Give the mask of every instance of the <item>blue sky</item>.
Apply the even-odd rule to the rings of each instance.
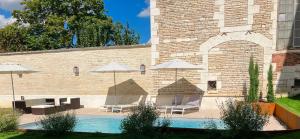
[[[147,43],[150,38],[150,20],[149,15],[148,17],[149,12],[147,8],[149,8],[149,4],[148,1],[142,0],[104,0],[105,4],[105,7],[108,11],[108,15],[112,16],[114,21],[119,21],[125,24],[128,22],[131,28],[132,28],[141,35],[141,43]]]
[[[149,0],[104,0],[106,11],[107,9],[107,14],[113,18],[113,21],[118,21],[123,23],[124,24],[129,23],[130,27],[140,34],[141,38],[140,44],[141,43],[146,43],[149,41],[150,37],[150,27],[149,6]],[[21,7],[18,3],[22,0],[0,0],[0,28],[14,21],[14,20],[11,16],[11,11],[15,9],[20,9]]]

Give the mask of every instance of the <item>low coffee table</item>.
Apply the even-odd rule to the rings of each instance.
[[[46,115],[50,114],[55,113],[55,106],[53,105],[35,105],[37,106],[32,106],[31,108],[33,116],[34,115]]]

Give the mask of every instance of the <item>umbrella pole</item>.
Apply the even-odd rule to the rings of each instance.
[[[116,104],[117,102],[117,94],[116,96],[117,92],[116,83],[115,70],[114,73],[114,85],[115,93],[115,97],[113,98],[115,98],[114,102],[115,100],[115,105],[118,105]]]
[[[13,110],[15,110],[15,95],[14,86],[14,82],[12,72],[11,73],[11,82],[12,86],[13,98]]]
[[[178,69],[176,67],[175,72],[175,80],[176,90],[177,88],[178,89],[177,76]],[[177,94],[175,94],[175,99],[174,97],[175,101],[174,100],[176,107],[177,105],[177,96],[176,98]],[[178,90],[175,91],[177,92]]]
[[[178,69],[176,69],[175,72],[175,82],[177,85],[177,75]]]

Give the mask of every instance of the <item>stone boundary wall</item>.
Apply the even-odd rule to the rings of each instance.
[[[99,107],[112,99],[111,95],[114,95],[113,78],[113,73],[95,73],[89,72],[99,66],[103,66],[114,61],[123,64],[125,64],[132,68],[139,70],[143,63],[146,67],[146,73],[142,74],[141,72],[125,73],[116,73],[117,93],[121,95],[120,100],[133,102],[138,100],[138,97],[131,97],[141,95],[145,96],[152,93],[152,74],[150,70],[151,60],[151,47],[147,45],[140,45],[136,46],[124,46],[104,48],[82,48],[64,49],[41,51],[6,53],[0,53],[0,63],[15,63],[23,65],[39,72],[31,74],[24,74],[21,78],[17,75],[14,75],[15,91],[17,100],[19,100],[21,96],[25,96],[25,99],[36,98],[53,97],[57,98],[62,97],[80,97],[82,104],[88,107]],[[0,76],[0,107],[11,107],[12,94],[10,75],[2,74]],[[75,76],[73,72],[74,67],[79,67],[79,76]],[[134,98],[137,100],[132,100]]]

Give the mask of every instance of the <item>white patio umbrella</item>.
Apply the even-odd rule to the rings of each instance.
[[[198,65],[196,65],[192,64],[180,59],[173,59],[175,60],[171,60],[157,65],[151,68],[153,70],[175,70],[175,82],[177,85],[177,74],[178,70],[196,70],[203,69]],[[175,98],[175,102],[176,104],[176,100]]]
[[[0,74],[10,74],[11,78],[12,91],[13,95],[13,109],[15,109],[15,96],[14,83],[13,74],[17,74],[19,75],[32,73],[37,71],[34,71],[19,64],[9,63],[2,63],[4,64],[0,64]]]
[[[176,59],[172,60],[162,63],[151,68],[153,70],[175,70],[176,74],[175,72],[175,83],[177,80],[177,71],[180,70],[192,70],[203,69],[198,65],[194,65],[183,60],[179,59]]]
[[[102,73],[113,73],[114,75],[114,82],[115,98],[115,104],[116,102],[117,93],[116,80],[116,72],[136,72],[139,70],[136,70],[127,66],[127,65],[120,64],[116,62],[111,62],[110,64],[100,67],[96,68],[96,69],[91,71],[91,72]]]

